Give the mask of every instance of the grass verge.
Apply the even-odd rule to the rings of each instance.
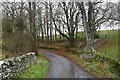
[[[112,71],[112,67],[105,61],[102,62],[94,60],[87,59],[83,58],[80,54],[78,57],[78,55],[74,53],[75,54],[68,52],[70,53],[68,53],[65,55],[76,62],[74,63],[76,63],[82,67],[87,71],[96,76],[96,77],[103,78],[117,78],[117,74],[116,76],[115,72]]]
[[[5,54],[4,56],[1,52],[0,55],[0,60],[6,59],[5,58]]]
[[[53,47],[47,46],[36,46],[41,49],[53,50],[58,50],[58,49]]]
[[[45,78],[47,74],[49,64],[48,61],[43,54],[40,54],[38,58],[37,62],[27,68],[22,74],[18,76],[14,76],[13,78]]]

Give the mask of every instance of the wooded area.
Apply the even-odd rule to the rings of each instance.
[[[48,1],[49,2],[39,2],[41,1],[33,2],[24,2],[21,0],[21,2],[4,2],[2,3],[3,9],[2,8],[3,17],[2,21],[3,25],[3,51],[10,51],[20,53],[31,51],[35,51],[37,54],[36,45],[37,44],[42,41],[43,42],[54,44],[56,40],[65,40],[65,39],[69,41],[71,47],[73,47],[77,44],[74,43],[77,41],[78,37],[78,33],[82,27],[83,29],[84,27],[84,33],[86,42],[84,50],[86,50],[92,52],[96,51],[95,48],[97,39],[99,39],[99,30],[100,26],[104,23],[108,23],[108,26],[118,25],[118,23],[120,20],[119,8],[120,2],[119,3],[105,2],[104,3],[100,1],[92,2],[58,2],[56,3]]]

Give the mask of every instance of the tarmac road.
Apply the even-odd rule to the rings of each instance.
[[[92,76],[88,73],[79,67],[75,64],[71,62],[67,59],[61,56],[55,54],[49,53],[44,53],[47,58],[49,59],[50,63],[50,65],[48,73],[47,78],[93,78],[93,76]]]

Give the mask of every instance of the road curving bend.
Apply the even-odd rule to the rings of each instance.
[[[50,63],[50,65],[48,73],[47,78],[93,78],[93,76],[92,76],[88,73],[79,67],[75,64],[71,62],[67,59],[61,56],[55,54],[49,53],[42,53],[46,55],[45,56],[49,59]]]

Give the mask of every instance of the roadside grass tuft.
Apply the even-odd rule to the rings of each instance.
[[[58,49],[53,47],[47,46],[37,46],[38,48],[50,50],[58,50]]]
[[[0,55],[0,60],[6,59],[5,58],[5,54],[4,56],[1,52]]]

